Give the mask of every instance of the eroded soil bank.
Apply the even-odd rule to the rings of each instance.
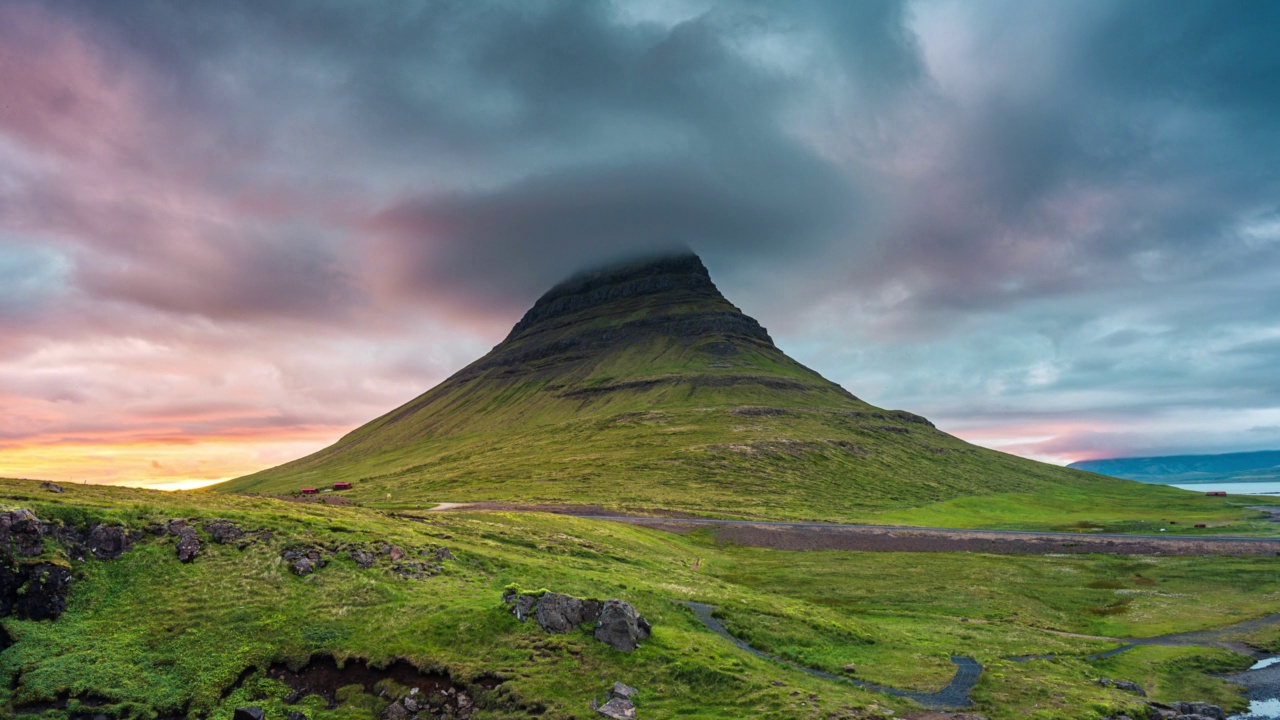
[[[465,684],[456,682],[444,673],[424,672],[404,660],[397,661],[384,668],[371,667],[364,659],[349,659],[340,666],[334,658],[329,656],[316,656],[301,668],[293,669],[283,663],[273,664],[267,671],[267,676],[282,683],[294,691],[296,700],[311,694],[321,696],[331,705],[337,704],[337,690],[359,684],[367,694],[377,694],[377,685],[388,680],[407,689],[416,689],[425,696],[455,697],[459,693],[469,692],[472,688]],[[502,683],[501,679],[489,677],[477,680],[473,685],[477,688],[492,689]]]

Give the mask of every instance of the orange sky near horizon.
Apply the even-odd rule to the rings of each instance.
[[[145,488],[170,491],[199,489],[287,462],[319,450],[335,441],[346,431],[332,428],[315,428],[261,434],[257,437],[234,436],[222,437],[215,436],[115,442],[52,441],[0,448],[0,477]],[[1045,437],[1052,437],[1050,428],[1039,434],[1036,429],[1006,427],[977,429],[955,433],[959,437],[976,444],[1057,464],[1090,458],[1084,456],[1040,456],[1028,450]]]
[[[24,445],[0,449],[0,477],[26,478],[68,483],[83,483],[170,490],[189,490],[208,486],[296,459],[330,444],[341,435],[341,431],[323,430],[266,434],[259,438],[231,437],[193,437],[187,442],[70,442]]]

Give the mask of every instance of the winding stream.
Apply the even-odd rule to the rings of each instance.
[[[730,641],[739,648],[756,656],[774,661],[808,674],[830,680],[845,682],[864,688],[912,700],[926,707],[937,709],[967,707],[971,705],[969,695],[981,675],[983,668],[974,658],[963,656],[951,656],[951,662],[958,667],[951,681],[941,690],[931,693],[907,690],[880,685],[810,668],[760,651],[730,633],[721,622],[712,616],[713,606],[685,600],[682,604],[691,609],[696,617],[711,631]]]
[[[1105,651],[1084,656],[1084,660],[1097,660],[1113,656],[1140,646],[1190,646],[1217,647],[1227,649],[1256,658],[1263,656],[1243,643],[1233,639],[1242,633],[1258,630],[1274,625],[1280,624],[1280,612],[1267,616],[1246,620],[1221,628],[1179,633],[1174,633],[1146,638],[1115,639],[1122,645]],[[1016,662],[1023,662],[1033,660],[1047,660],[1062,656],[1059,654],[1017,656],[1006,659]]]
[[[884,686],[807,667],[758,650],[732,634],[712,613],[715,607],[691,601],[677,601],[692,610],[695,617],[714,633],[728,640],[741,649],[756,656],[777,662],[807,674],[909,699],[931,709],[963,708],[971,706],[970,694],[980,678],[983,668],[973,657],[952,655],[950,660],[958,668],[950,682],[939,691],[928,693]],[[1243,621],[1221,628],[1181,633],[1174,633],[1146,638],[1116,639],[1123,644],[1115,648],[1085,656],[1083,660],[1095,660],[1113,656],[1140,646],[1201,646],[1225,648],[1258,658],[1260,654],[1233,638],[1242,633],[1280,624],[1280,613]],[[1265,718],[1280,716],[1280,701],[1259,699],[1251,709],[1256,714],[1236,717]],[[1268,694],[1280,690],[1280,665],[1272,665],[1275,659],[1266,665],[1260,664],[1249,671],[1229,679],[1239,682],[1247,675],[1265,670],[1276,675],[1275,686],[1261,691]],[[1046,654],[1010,657],[1005,659],[1015,662],[1053,659],[1060,654]],[[1275,714],[1262,714],[1274,710]],[[1268,703],[1276,704],[1274,709]]]

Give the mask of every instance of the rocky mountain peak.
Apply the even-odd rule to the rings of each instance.
[[[558,284],[545,293],[513,328],[506,340],[523,337],[565,318],[587,311],[597,314],[606,313],[615,305],[621,310],[634,309],[634,300],[641,299],[648,304],[685,304],[701,301],[719,302],[736,311],[721,294],[712,281],[706,267],[697,255],[688,250],[638,259],[581,272]],[[668,302],[663,302],[663,294]]]

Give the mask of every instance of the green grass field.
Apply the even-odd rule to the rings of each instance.
[[[638,709],[642,718],[853,718],[873,705],[909,714],[911,702],[821,679],[745,653],[705,629],[678,600],[712,603],[729,629],[761,649],[807,666],[840,673],[853,663],[853,677],[903,688],[937,690],[951,677],[950,653],[975,656],[987,669],[973,694],[977,711],[995,718],[1098,717],[1134,703],[1134,696],[1092,684],[1099,675],[1141,681],[1156,700],[1204,700],[1240,706],[1230,687],[1206,673],[1247,666],[1249,658],[1218,649],[1149,647],[1095,663],[1080,659],[1115,643],[1066,635],[1138,636],[1210,628],[1280,611],[1280,570],[1270,558],[1043,556],[775,551],[721,544],[702,532],[683,536],[623,525],[532,513],[441,513],[421,522],[398,519],[371,507],[335,507],[215,493],[170,493],[78,485],[54,496],[25,481],[0,481],[0,505],[33,509],[42,519],[141,526],[174,518],[229,518],[249,530],[270,529],[275,536],[241,550],[204,541],[204,553],[191,565],[177,562],[171,537],[149,536],[119,560],[78,562],[68,611],[56,622],[2,621],[16,644],[0,653],[0,670],[14,682],[0,684],[0,707],[27,707],[68,694],[101,696],[113,717],[153,718],[187,709],[196,715],[228,719],[234,706],[252,702],[283,718],[287,688],[260,672],[274,661],[300,663],[316,653],[386,663],[401,657],[464,681],[497,675],[506,682],[477,696],[484,710],[474,717],[589,718],[588,703],[616,679],[642,689]],[[498,599],[509,582],[584,596],[628,599],[654,624],[653,638],[628,655],[594,641],[586,629],[554,636],[512,618]],[[280,550],[294,545],[373,546],[384,541],[410,549],[447,545],[456,556],[439,576],[417,580],[398,578],[383,561],[366,571],[338,553],[328,566],[302,579],[287,572]],[[300,705],[314,720],[375,718],[387,701],[350,690],[336,709],[312,697]],[[1008,656],[1047,653],[1063,655],[1052,661],[1012,663]],[[42,717],[69,718],[69,710],[47,710]],[[1260,632],[1258,644],[1275,643],[1274,637]]]

